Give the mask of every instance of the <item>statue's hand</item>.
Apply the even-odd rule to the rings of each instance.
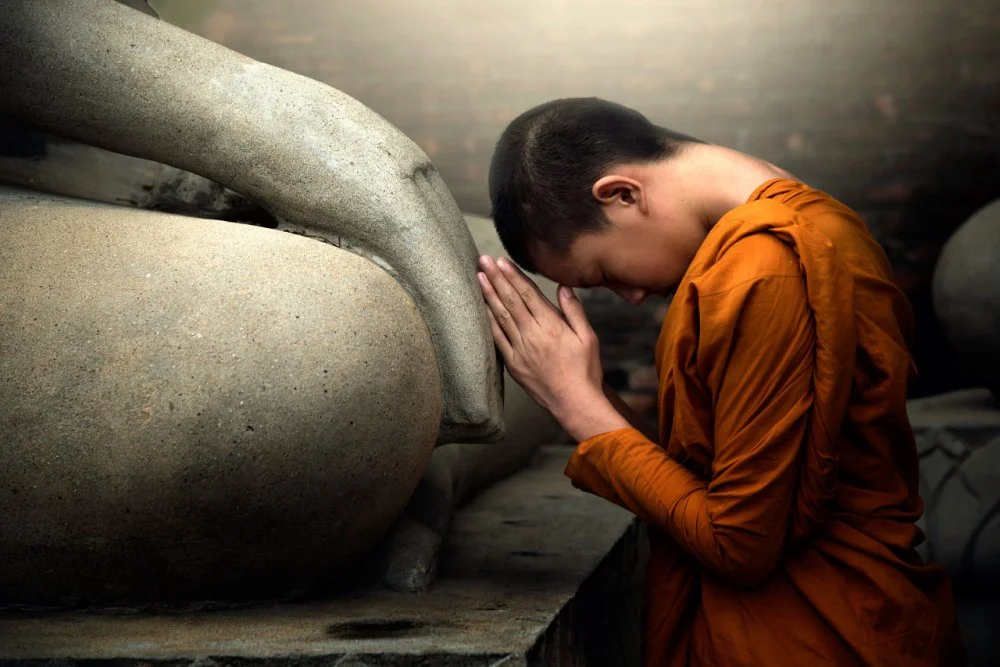
[[[282,228],[321,238],[372,260],[391,274],[408,290],[428,325],[436,351],[444,402],[440,442],[490,440],[502,436],[500,375],[484,307],[475,282],[476,250],[458,207],[426,155],[394,126],[353,98],[319,82],[253,60],[112,0],[51,0],[41,3],[0,0],[0,110],[55,134],[111,150],[168,164],[202,176],[251,198],[279,219]]]

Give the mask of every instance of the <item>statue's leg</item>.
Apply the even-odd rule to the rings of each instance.
[[[427,469],[401,518],[391,530],[382,546],[384,560],[382,582],[387,588],[411,592],[423,592],[431,587],[437,575],[440,555],[455,513],[479,492],[523,468],[533,459],[544,440],[552,442],[551,429],[516,441],[509,438],[498,444],[452,444],[436,448]],[[518,424],[518,416],[507,410],[508,427]]]
[[[387,535],[379,550],[382,570],[381,577],[383,585],[394,590],[413,592],[423,592],[430,588],[437,576],[440,554],[456,509],[454,489],[456,468],[455,464],[461,449],[469,445],[452,444],[436,448],[429,464],[403,514]]]
[[[18,143],[0,143],[0,182],[31,186],[50,193],[202,217],[229,220],[262,220],[269,226],[266,212],[248,199],[205,178],[166,165],[97,148],[44,133],[16,121],[0,122],[0,136],[18,139]],[[396,590],[423,591],[430,587],[436,577],[440,552],[456,509],[478,492],[527,465],[543,441],[550,441],[559,433],[553,422],[507,377],[506,384],[505,418],[509,435],[503,442],[492,444],[451,444],[437,448],[405,511],[381,545],[383,584]],[[501,249],[489,220],[468,215],[468,224],[483,252],[497,254]],[[552,299],[555,287],[545,282],[543,286]]]
[[[179,604],[267,599],[334,583],[369,552],[403,512],[430,459],[439,429],[442,401],[431,337],[412,299],[390,275],[371,262],[330,245],[268,229],[178,216],[0,188],[0,563],[0,604]]]

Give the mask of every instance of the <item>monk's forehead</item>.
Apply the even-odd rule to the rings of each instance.
[[[568,285],[574,285],[589,280],[594,268],[594,262],[586,243],[574,242],[567,253],[559,253],[541,243],[534,243],[530,248],[530,254],[535,267],[538,273],[555,282]]]

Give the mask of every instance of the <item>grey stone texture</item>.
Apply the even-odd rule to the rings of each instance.
[[[403,516],[387,538],[387,558],[382,580],[390,589],[415,592],[428,590],[435,580],[442,546],[455,512],[477,493],[527,465],[542,445],[559,441],[562,432],[557,422],[531,398],[505,372],[504,393],[505,438],[496,444],[455,443],[438,447],[434,452],[427,470]],[[490,218],[466,214],[466,219],[479,252],[496,257],[506,255]],[[549,300],[557,304],[557,285],[545,279],[537,279],[538,286]]]
[[[933,277],[933,297],[935,312],[950,341],[969,371],[974,374],[1000,398],[1000,198],[975,213],[949,239],[942,249]]]
[[[0,190],[0,418],[0,601],[35,605],[165,603],[269,597],[322,586],[375,544],[401,513],[424,472],[436,442],[443,407],[433,344],[422,315],[400,284],[374,263],[328,244],[280,231],[39,195],[7,188]]]
[[[391,592],[374,586],[334,600],[207,612],[126,614],[63,613],[42,615],[0,611],[0,663],[14,665],[72,664],[143,665],[284,665],[548,667],[638,667],[640,590],[646,551],[642,533],[631,514],[596,497],[573,489],[562,473],[570,450],[563,447],[546,447],[531,466],[484,492],[458,513],[444,549],[439,583],[426,595]]]
[[[277,222],[250,199],[198,175],[156,162],[115,153],[39,131],[27,124],[0,117],[0,184],[13,185],[36,191],[143,209],[156,210],[188,216],[250,222],[263,226],[276,227]]]
[[[148,0],[115,0],[122,4],[133,8],[139,11],[150,15],[159,19],[159,16],[155,10],[149,5]]]
[[[527,464],[542,444],[558,441],[562,434],[556,422],[530,398],[506,375],[504,411],[506,438],[495,444],[458,443],[442,446],[435,451],[405,511],[372,555],[380,560],[381,581],[391,589],[415,592],[428,590],[435,582],[442,545],[456,510],[477,493]],[[151,210],[161,210],[193,216],[270,224],[261,208],[239,195],[199,176],[155,162],[111,152],[32,130],[29,126],[7,123],[8,136],[16,139],[15,149],[0,157],[0,182],[12,182],[49,192]],[[480,253],[505,254],[491,220],[467,214],[466,220]],[[549,299],[556,302],[556,285],[541,278],[539,285]]]
[[[434,341],[444,399],[440,443],[493,440],[503,435],[500,375],[481,297],[475,279],[475,248],[460,210],[427,155],[393,125],[350,96],[314,80],[250,59],[129,7],[109,0],[53,0],[45,2],[0,1],[0,111],[49,132],[114,151],[161,162],[202,176],[257,202],[278,220],[281,228],[314,236],[368,258],[398,279],[420,308]]]
[[[926,503],[926,511],[921,523],[928,536],[922,550],[926,559],[945,565],[957,585],[1000,587],[1000,434],[980,448],[973,449],[961,438],[946,429],[935,429],[924,434],[918,440],[921,459],[922,495]]]
[[[996,620],[1000,614],[1000,411],[987,389],[973,389],[909,401],[908,408],[920,455],[921,495],[925,503],[925,512],[919,523],[926,535],[926,542],[917,549],[926,560],[943,564],[953,580],[961,628],[973,667],[1000,665],[1000,643],[996,631]]]

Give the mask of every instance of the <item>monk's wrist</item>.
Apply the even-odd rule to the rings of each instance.
[[[630,423],[617,411],[601,390],[596,392],[567,397],[551,410],[553,415],[567,434],[577,442],[581,442],[597,435],[622,428],[630,427]]]

